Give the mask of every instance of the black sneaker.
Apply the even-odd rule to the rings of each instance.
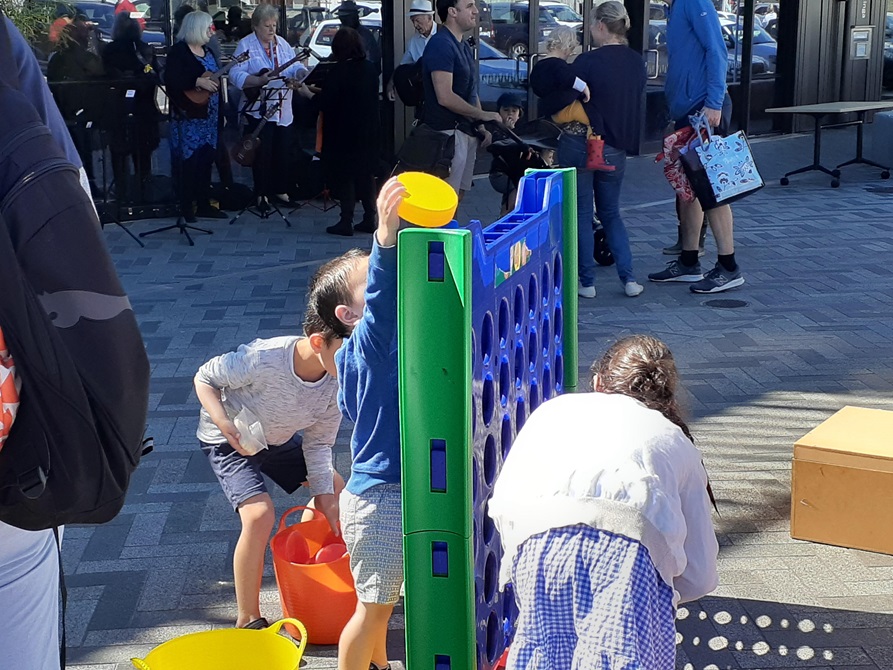
[[[735,270],[730,272],[717,263],[714,268],[707,272],[702,280],[695,283],[690,286],[690,290],[695,293],[704,294],[719,293],[742,285],[746,282],[738,266]]]
[[[665,270],[647,275],[651,282],[697,282],[703,279],[704,276],[701,269],[700,262],[690,267],[684,266],[678,259],[669,262]]]
[[[369,222],[364,220],[359,224],[355,225],[353,228],[355,232],[364,233],[375,233],[377,226],[374,222]]]
[[[354,235],[354,230],[350,223],[339,222],[339,223],[326,228],[326,232],[332,235],[349,237]]]

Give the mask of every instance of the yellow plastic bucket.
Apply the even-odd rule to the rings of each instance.
[[[306,644],[307,636],[303,623],[295,619],[283,619],[262,630],[230,628],[183,635],[164,643],[152,650],[144,659],[132,658],[131,663],[139,670],[298,670]],[[278,634],[281,627],[288,623],[300,632],[301,638],[297,645],[290,639]]]

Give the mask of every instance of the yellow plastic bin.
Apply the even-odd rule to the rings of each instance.
[[[164,643],[152,650],[144,659],[132,658],[131,663],[139,670],[298,670],[306,644],[307,636],[303,623],[295,619],[283,619],[262,630],[232,628],[208,631],[184,635]],[[301,639],[297,643],[278,633],[286,623],[300,632]]]

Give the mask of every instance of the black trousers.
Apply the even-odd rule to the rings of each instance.
[[[340,201],[341,222],[352,225],[356,205],[357,201],[361,202],[364,210],[363,223],[374,224],[376,213],[376,189],[374,177],[371,173],[358,176],[350,175],[340,176],[334,185],[330,185]]]
[[[205,144],[181,163],[179,171],[179,191],[181,211],[184,215],[192,214],[192,204],[194,201],[199,209],[206,209],[210,204],[210,193],[211,171],[217,155],[217,148]]]
[[[291,185],[289,166],[289,151],[291,144],[293,126],[281,127],[269,121],[264,127],[259,135],[260,143],[252,168],[255,195],[258,197],[289,192]],[[246,134],[251,134],[261,121],[252,118],[247,125]]]

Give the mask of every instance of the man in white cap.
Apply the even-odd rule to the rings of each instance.
[[[406,15],[410,20],[417,33],[409,39],[406,50],[399,65],[412,65],[420,59],[430,39],[437,32],[437,26],[434,20],[434,12],[431,0],[412,0],[410,8]],[[390,101],[396,101],[396,94],[393,79],[387,85],[387,94]]]

